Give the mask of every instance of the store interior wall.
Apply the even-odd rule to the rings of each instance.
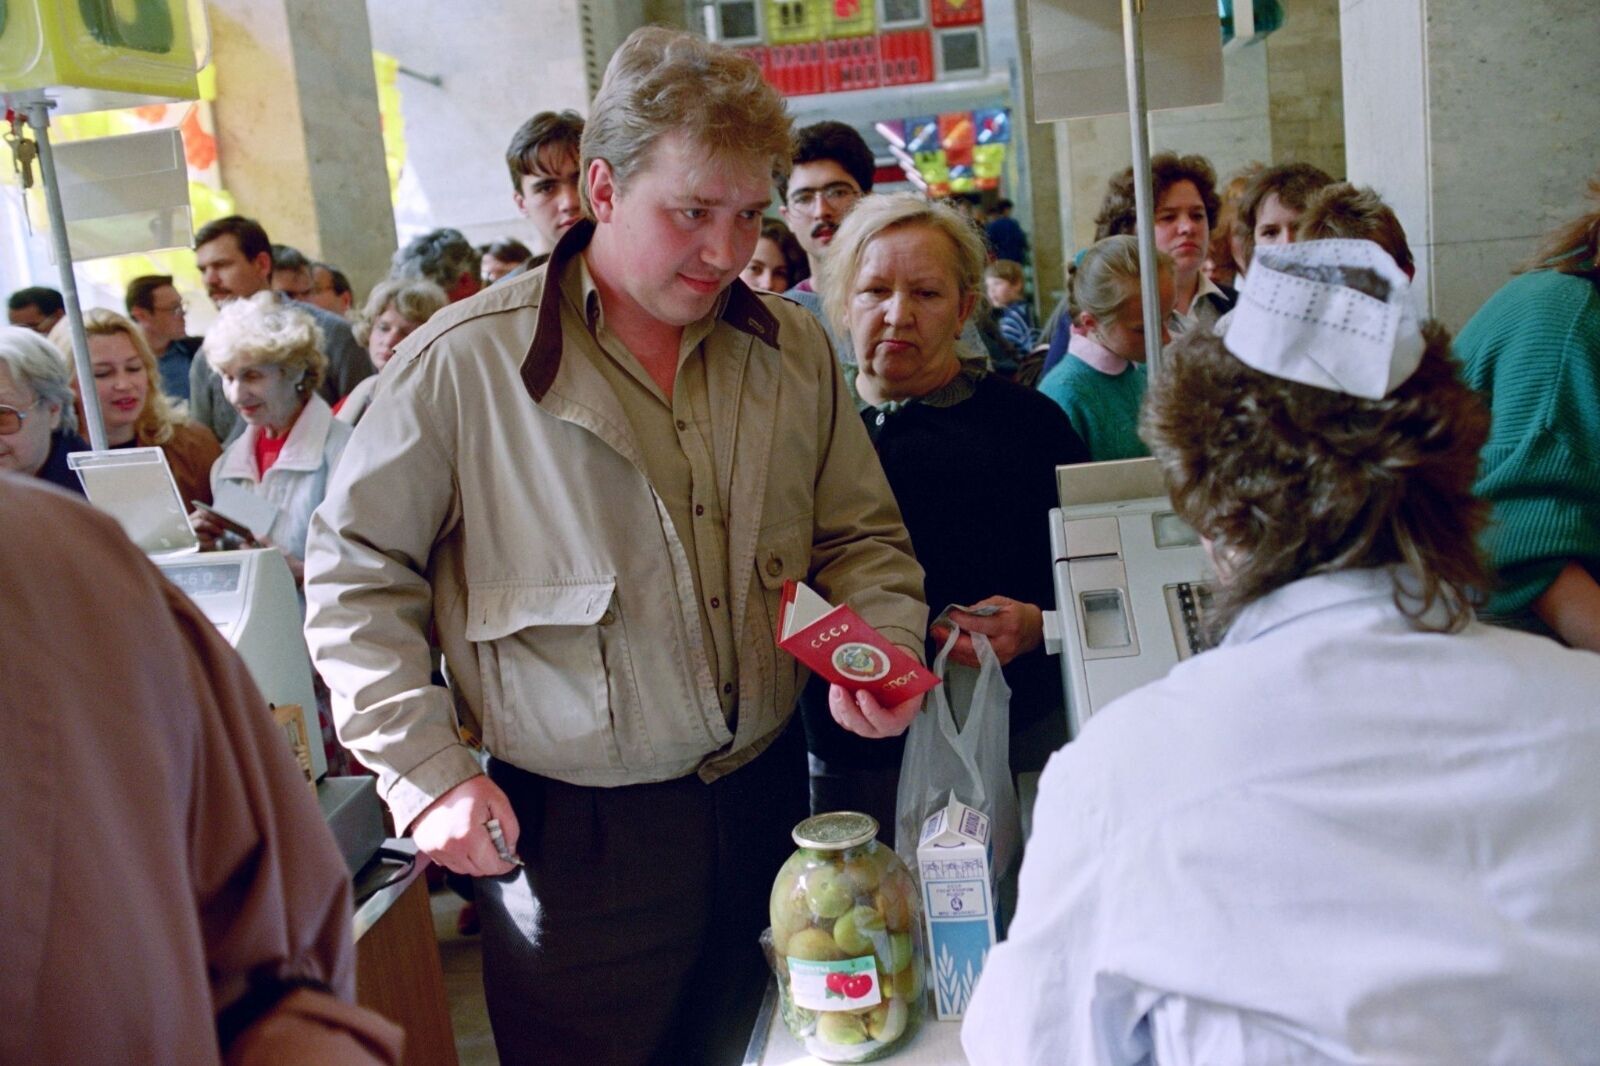
[[[1350,177],[1375,187],[1391,202],[1405,227],[1418,264],[1417,290],[1434,315],[1456,330],[1535,248],[1544,234],[1580,212],[1586,180],[1600,162],[1600,95],[1585,87],[1583,72],[1600,37],[1600,3],[1579,0],[1343,0],[1344,84]]]

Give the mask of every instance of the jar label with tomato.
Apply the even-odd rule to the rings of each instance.
[[[853,1011],[876,1006],[882,1001],[876,959],[870,956],[837,961],[816,961],[787,957],[792,1001],[799,1007],[819,1011]]]

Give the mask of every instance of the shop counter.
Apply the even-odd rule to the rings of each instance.
[[[388,839],[378,855],[353,880],[358,905],[353,920],[357,957],[357,1001],[405,1028],[404,1066],[455,1066],[458,1062],[425,876],[429,860],[420,855],[411,839]]]
[[[776,984],[770,980],[745,1058],[745,1066],[831,1066],[809,1054],[791,1035],[782,1021]],[[889,1056],[875,1061],[890,1066],[966,1066],[967,1062],[960,1041],[960,1022],[943,1022],[932,1019],[931,1003],[928,1014],[918,1031],[908,1043]]]

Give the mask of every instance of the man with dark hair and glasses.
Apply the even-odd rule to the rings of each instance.
[[[190,395],[190,373],[193,357],[200,347],[204,338],[187,335],[185,302],[168,275],[143,275],[132,280],[125,291],[125,306],[129,316],[139,328],[153,352],[157,353],[162,392],[172,399],[188,400]]]
[[[55,289],[44,287],[28,287],[12,293],[7,302],[8,320],[11,325],[30,329],[41,335],[47,335],[64,314],[64,303],[62,295]]]
[[[861,134],[844,122],[824,121],[800,129],[796,136],[796,148],[787,172],[774,175],[781,203],[780,212],[808,256],[811,277],[817,274],[823,254],[842,221],[860,198],[872,190],[875,165],[873,155]],[[810,277],[795,286],[795,291],[812,293]]]

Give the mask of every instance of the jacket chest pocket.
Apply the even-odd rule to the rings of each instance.
[[[774,689],[770,696],[771,705],[780,716],[788,714],[798,690],[798,668],[794,659],[786,652],[776,647],[777,625],[784,584],[789,580],[804,582],[808,580],[813,534],[813,521],[811,513],[764,528],[758,535],[755,562],[765,614],[767,636],[758,646],[773,666]]]
[[[556,585],[520,584],[469,585],[468,618],[465,635],[475,646],[483,691],[484,745],[497,757],[534,772],[622,767],[623,762],[615,726],[607,672],[608,629],[621,629],[613,603],[616,582],[610,580]]]

